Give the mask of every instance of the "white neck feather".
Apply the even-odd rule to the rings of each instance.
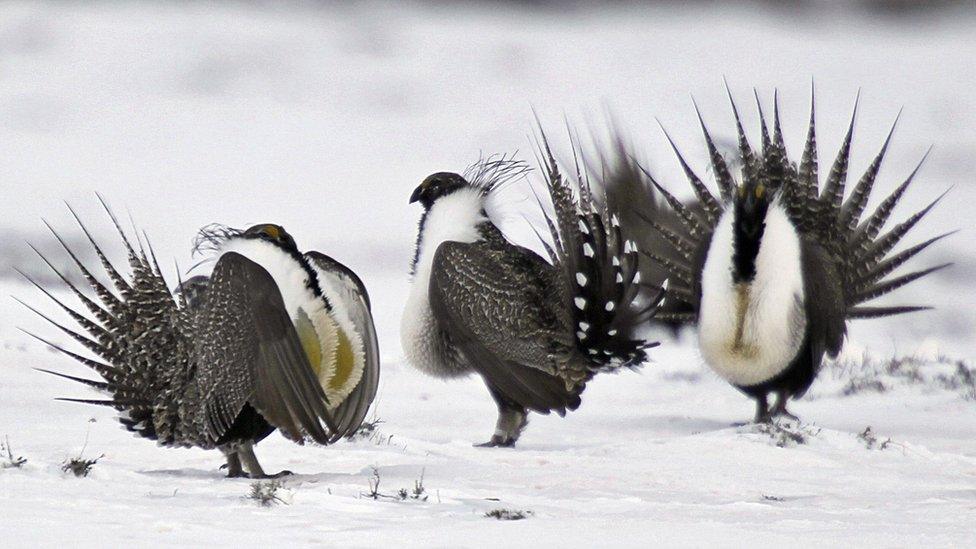
[[[230,238],[219,248],[218,253],[235,252],[251,260],[267,270],[274,280],[282,296],[286,310],[294,323],[298,317],[298,309],[302,308],[309,314],[325,309],[325,302],[308,287],[309,274],[293,256],[272,243],[257,239],[243,238]]]
[[[438,247],[448,241],[471,243],[481,239],[477,226],[488,220],[484,213],[485,199],[480,190],[472,188],[459,190],[437,200],[427,213],[418,244],[419,248],[411,290],[401,320],[401,343],[407,359],[412,365],[432,375],[443,377],[451,377],[467,373],[443,362],[437,351],[441,337],[430,307],[428,292],[433,259]]]
[[[759,384],[774,377],[785,369],[797,354],[803,339],[806,321],[803,307],[804,293],[800,238],[779,201],[774,201],[767,211],[764,230],[755,264],[755,276],[751,282],[737,284],[733,281],[734,217],[731,207],[721,218],[713,235],[702,275],[702,296],[699,315],[699,345],[705,361],[720,375],[735,385],[746,386]]]
[[[412,294],[421,290],[426,295],[429,277],[434,255],[439,245],[447,241],[464,242],[474,242],[481,239],[477,226],[487,220],[484,211],[485,199],[479,189],[465,188],[437,200],[431,207],[427,213],[422,233],[419,242],[419,248],[413,281]]]

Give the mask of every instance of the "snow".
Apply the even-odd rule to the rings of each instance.
[[[795,542],[830,545],[856,539],[863,545],[971,545],[976,472],[976,446],[972,418],[974,401],[928,386],[895,386],[886,393],[839,396],[843,378],[825,375],[809,397],[793,405],[813,433],[805,444],[782,448],[753,428],[731,426],[752,416],[752,404],[715,376],[704,372],[690,345],[663,346],[643,372],[598,378],[587,391],[582,409],[566,418],[534,416],[517,449],[488,450],[470,446],[490,436],[494,409],[482,384],[474,380],[449,383],[431,380],[392,359],[385,362],[377,413],[382,420],[374,439],[340,443],[330,448],[296,446],[275,435],[256,448],[266,470],[289,469],[297,474],[285,481],[287,503],[265,508],[246,498],[251,481],[222,479],[220,453],[191,450],[161,450],[120,430],[109,412],[49,400],[54,395],[85,395],[85,390],[28,369],[29,364],[66,365],[35,343],[0,354],[8,367],[0,423],[16,453],[29,459],[22,468],[0,471],[5,539],[52,545],[66,539],[87,545],[111,540],[135,545],[204,544],[453,545],[489,546],[505,540],[515,545],[588,546],[619,540],[624,546],[645,546],[649,539],[679,545]],[[422,477],[428,501],[366,498],[373,466],[380,472],[380,491],[391,495]],[[87,434],[86,458],[105,454],[85,479],[60,472],[61,460],[79,454]],[[531,511],[534,515],[520,522],[499,522],[482,515],[497,508]],[[856,437],[869,426],[890,447],[870,449]]]
[[[18,326],[64,342],[53,329],[8,298],[0,309],[0,434],[27,463],[0,471],[0,542],[13,545],[347,545],[446,546],[743,545],[973,545],[976,541],[976,399],[949,381],[960,359],[970,368],[976,355],[976,298],[969,287],[976,268],[970,206],[976,198],[970,163],[976,146],[976,112],[971,92],[976,76],[972,10],[892,19],[825,4],[812,11],[760,13],[759,4],[736,8],[618,7],[610,11],[365,4],[75,4],[22,2],[0,5],[0,171],[3,183],[0,293],[44,304],[39,293],[8,274],[12,265],[42,272],[19,240],[47,242],[39,216],[74,236],[62,199],[71,202],[107,247],[118,247],[93,195],[96,190],[148,232],[158,256],[191,266],[189,244],[196,228],[216,221],[241,226],[270,221],[284,225],[303,248],[319,248],[356,269],[371,291],[384,366],[375,413],[383,422],[370,440],[343,441],[332,447],[298,447],[273,434],[255,450],[267,471],[293,470],[280,492],[285,503],[263,507],[248,498],[251,481],[223,479],[219,452],[160,449],[121,430],[110,411],[52,400],[55,396],[89,397],[84,387],[34,371],[33,366],[79,375],[84,369],[17,330]],[[802,419],[806,443],[782,447],[754,427],[732,425],[752,418],[752,403],[704,368],[690,331],[655,348],[642,372],[599,377],[588,387],[581,409],[565,418],[533,416],[516,450],[472,448],[491,434],[495,408],[479,380],[438,382],[402,363],[398,332],[419,211],[406,203],[411,191],[429,172],[461,170],[482,152],[532,152],[533,108],[558,144],[564,113],[578,126],[600,128],[605,107],[642,148],[651,172],[683,193],[679,168],[652,118],[659,117],[692,163],[703,172],[705,155],[688,96],[694,94],[713,133],[731,138],[723,74],[750,118],[752,85],[767,99],[779,88],[788,145],[795,150],[802,140],[811,77],[816,79],[821,162],[829,162],[842,137],[856,89],[861,89],[853,171],[869,163],[899,108],[905,106],[877,191],[890,193],[933,142],[936,147],[895,216],[904,217],[953,184],[947,199],[913,232],[914,242],[946,230],[964,229],[912,261],[916,267],[952,260],[956,266],[899,291],[889,302],[931,303],[938,309],[911,317],[854,323],[843,355],[792,408]],[[428,500],[366,497],[375,466],[383,494],[393,495],[422,477]],[[514,230],[532,206],[512,185],[504,217]],[[60,467],[84,448],[83,458],[101,457],[86,478],[75,478]],[[483,516],[498,508],[532,512],[524,521],[500,521]],[[852,379],[877,380],[885,389],[844,394]],[[908,357],[915,374],[885,369],[890,357]],[[879,441],[870,445],[857,436],[869,426]]]

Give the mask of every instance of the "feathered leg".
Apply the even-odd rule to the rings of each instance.
[[[522,431],[528,422],[526,409],[513,403],[506,401],[494,388],[488,387],[498,407],[499,413],[494,434],[489,441],[475,445],[479,447],[514,447]]]
[[[227,478],[241,478],[247,476],[242,467],[241,460],[236,451],[228,449],[221,448],[222,453],[225,455],[227,462],[225,466],[227,470]]]
[[[757,406],[756,410],[755,423],[770,423],[772,418],[768,405],[766,393],[762,393],[755,397]]]
[[[790,394],[786,391],[777,391],[777,398],[775,403],[769,414],[772,417],[785,417],[794,421],[799,421],[799,418],[795,415],[789,412],[786,407],[788,399],[790,398]]]
[[[254,453],[252,443],[245,443],[240,446],[236,454],[247,470],[249,478],[254,479],[260,479],[277,478],[293,474],[287,470],[271,475],[266,474],[260,465]]]

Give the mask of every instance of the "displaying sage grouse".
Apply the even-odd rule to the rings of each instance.
[[[228,477],[245,476],[242,464],[251,478],[267,477],[254,455],[253,445],[277,429],[287,438],[300,444],[308,439],[325,445],[358,429],[375,395],[379,372],[379,354],[366,290],[352,271],[318,252],[300,253],[292,237],[280,226],[263,223],[242,231],[230,229],[204,230],[201,239],[215,251],[212,275],[187,280],[175,295],[169,290],[150,247],[148,256],[140,238],[138,253],[112,216],[126,250],[132,274],[127,278],[114,268],[79,219],[75,216],[112,282],[114,291],[101,282],[54,233],[97,296],[97,301],[89,298],[47,259],[42,257],[81,301],[94,320],[69,307],[40,285],[34,283],[83,328],[77,332],[43,316],[102,360],[93,360],[44,339],[40,339],[95,370],[104,380],[97,381],[51,372],[96,388],[109,396],[104,400],[60,399],[115,407],[124,427],[163,446],[217,448],[227,456]]]
[[[715,198],[674,146],[675,153],[702,206],[700,215],[693,212],[651,178],[652,182],[683,221],[680,230],[674,232],[652,221],[651,228],[664,236],[680,259],[673,259],[652,249],[644,253],[663,264],[671,274],[667,297],[690,304],[693,313],[674,316],[697,322],[699,350],[710,367],[740,390],[757,401],[756,421],[767,421],[778,415],[793,417],[786,408],[788,398],[802,396],[814,380],[825,354],[834,357],[841,350],[849,319],[880,317],[928,309],[920,306],[869,306],[863,304],[946,266],[941,265],[889,278],[898,267],[946,234],[892,254],[893,247],[933,208],[938,199],[885,233],[881,231],[915,175],[918,167],[868,217],[862,218],[892,134],[844,200],[854,118],[821,189],[819,181],[813,106],[805,146],[798,166],[788,158],[780,126],[778,103],[774,103],[773,137],[760,110],[762,152],[754,152],[746,138],[739,115],[733,102],[742,170],[737,182],[702,121],[703,132],[721,198]],[[772,408],[767,407],[767,394],[776,392],[777,400]]]
[[[484,380],[499,409],[495,433],[483,446],[513,446],[527,423],[527,411],[563,414],[580,406],[580,395],[593,374],[638,366],[646,359],[645,349],[654,346],[635,336],[633,331],[650,317],[664,293],[639,305],[638,253],[633,244],[622,237],[616,216],[594,202],[585,181],[567,182],[545,146],[547,184],[555,215],[545,214],[553,244],[542,243],[550,256],[548,261],[529,249],[510,243],[484,210],[487,197],[503,182],[519,176],[526,170],[522,163],[496,159],[478,164],[463,175],[437,172],[424,180],[409,199],[423,205],[413,265],[412,287],[402,319],[401,340],[408,362],[434,377],[453,378],[477,372]]]

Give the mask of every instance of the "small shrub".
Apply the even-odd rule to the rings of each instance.
[[[88,476],[92,468],[105,455],[101,455],[93,459],[85,459],[80,456],[64,460],[61,468],[63,472],[71,472],[77,477],[82,478]]]
[[[530,517],[534,515],[533,511],[525,510],[517,510],[513,509],[497,508],[486,512],[484,516],[487,518],[492,518],[498,520],[512,521],[517,520],[522,520]]]
[[[793,422],[781,422],[776,421],[768,423],[758,423],[754,427],[756,433],[767,435],[772,442],[778,447],[782,448],[793,447],[799,445],[806,444],[810,438],[818,435],[821,429]]]
[[[864,443],[867,449],[872,449],[877,448],[881,450],[885,450],[892,444],[892,440],[888,438],[882,441],[877,436],[869,425],[866,429],[857,435],[858,440]]]
[[[425,468],[423,468],[419,478],[415,482],[413,490],[407,495],[410,499],[422,501],[427,501],[428,497],[423,483],[425,472]],[[401,492],[406,492],[406,489],[401,489]]]
[[[82,458],[89,440],[91,424],[96,422],[95,417],[88,420],[89,425],[82,448],[77,457],[66,459],[63,463],[61,468],[63,472],[70,472],[80,478],[87,477],[91,469],[98,461],[104,457],[104,454],[92,459],[88,459]]]
[[[426,502],[428,498],[424,484],[424,479],[425,469],[422,469],[420,477],[415,481],[413,489],[401,488],[397,490],[395,494],[385,494],[379,490],[381,480],[378,468],[372,466],[372,475],[368,481],[369,487],[369,491],[360,493],[360,497],[367,497],[375,500],[384,499],[392,499],[402,501],[413,500]]]
[[[842,391],[842,396],[851,396],[859,393],[868,392],[885,393],[888,389],[881,380],[862,377],[856,377],[851,379]]]
[[[969,367],[964,361],[959,360],[955,362],[955,369],[953,373],[948,375],[943,374],[936,377],[936,380],[946,389],[960,392],[966,400],[976,400],[976,368]]]
[[[379,430],[379,426],[385,422],[382,419],[374,417],[372,420],[363,422],[358,429],[346,438],[355,441],[363,440],[364,441],[372,442],[377,446],[392,445],[392,440],[395,435],[384,435]]]
[[[358,429],[347,437],[353,440],[370,440],[378,435],[378,427],[385,422],[378,417],[374,417],[372,420],[363,422]]]
[[[257,502],[263,507],[269,507],[281,503],[287,504],[289,503],[277,494],[282,487],[281,481],[274,479],[269,481],[252,483],[250,487],[251,489],[248,498]]]
[[[364,496],[376,500],[383,496],[379,491],[379,488],[381,480],[379,473],[378,468],[372,466],[372,475],[368,481],[369,487],[369,491],[365,493],[360,493],[360,496]]]
[[[861,361],[847,361],[836,363],[833,367],[835,375],[850,376],[849,381],[840,392],[844,397],[866,392],[884,393],[897,384],[918,385],[959,393],[961,397],[967,400],[976,400],[976,369],[961,360],[954,360],[945,356],[939,356],[933,361],[911,356],[880,359],[866,357]],[[939,373],[946,366],[952,366],[952,373]]]
[[[26,464],[27,459],[21,456],[15,456],[9,441],[9,437],[5,437],[4,442],[0,443],[0,464],[0,469],[19,468]]]

